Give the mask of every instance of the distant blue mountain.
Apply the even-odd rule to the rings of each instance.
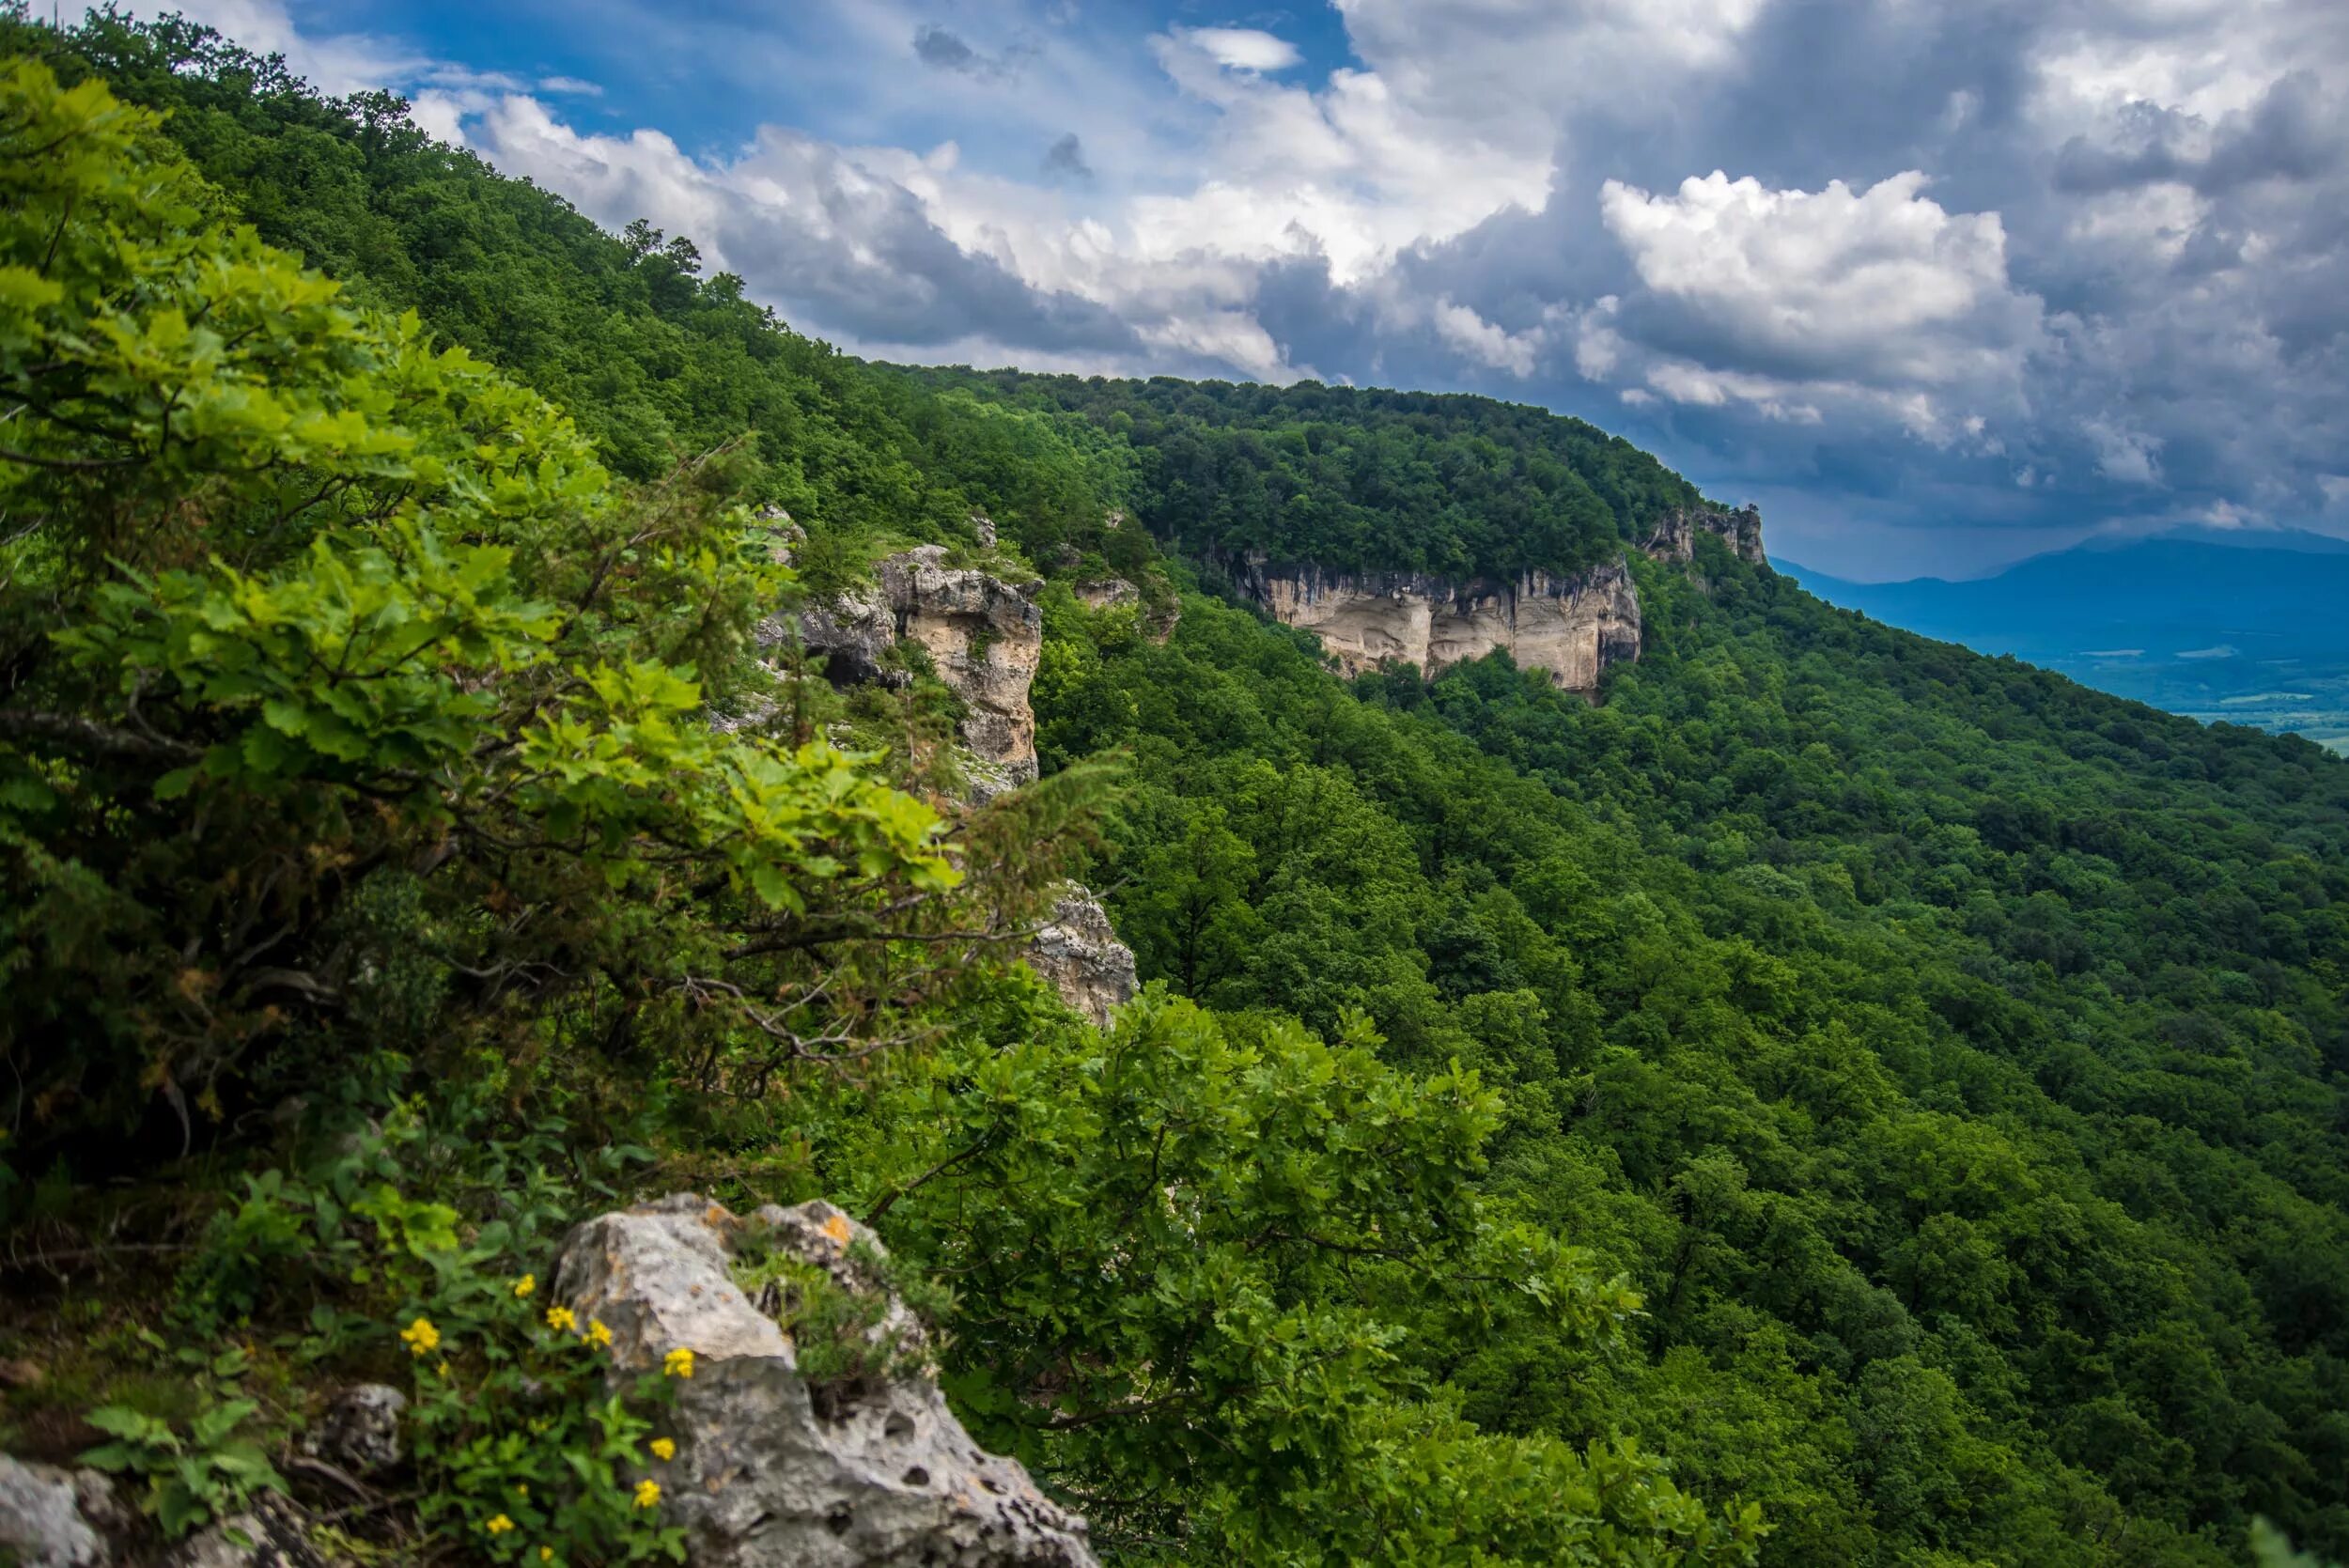
[[[2349,751],[2349,542],[2299,532],[2195,529],[2125,542],[2086,545],[2025,560],[1991,578],[1955,582],[1930,578],[1886,583],[1855,583],[1786,562],[1780,568],[1828,601],[1928,636],[2054,668],[2092,686],[2188,714],[2297,732]]]

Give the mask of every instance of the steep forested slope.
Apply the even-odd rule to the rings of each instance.
[[[2254,1513],[2332,1552],[2349,1551],[2349,768],[2300,742],[2194,724],[1838,613],[1705,538],[1692,572],[1637,560],[1647,647],[1592,706],[1493,660],[1339,682],[1301,637],[1195,591],[1172,639],[1049,586],[1036,704],[1047,784],[970,829],[976,885],[925,937],[1011,917],[1068,855],[1103,889],[1146,975],[1193,1001],[1147,1001],[1108,1045],[975,955],[973,979],[843,958],[856,1028],[926,1044],[847,1073],[774,1063],[706,980],[763,995],[787,974],[687,968],[758,946],[704,921],[761,922],[755,900],[697,914],[658,856],[518,876],[491,832],[450,877],[379,879],[318,909],[393,1036],[293,991],[262,1000],[296,1016],[300,1048],[226,1096],[231,1127],[268,1126],[268,1093],[321,1093],[302,1068],[356,1052],[341,1103],[386,1122],[415,1196],[510,1221],[491,1268],[619,1176],[596,1151],[645,1142],[668,1176],[736,1194],[855,1196],[904,1254],[957,1282],[955,1389],[978,1429],[1080,1499],[1130,1558],[1550,1560],[1568,1549],[1735,1561],[1738,1530],[1645,1481],[1614,1439],[1634,1437],[1713,1512],[1760,1503],[1781,1564],[2238,1562]],[[624,479],[754,434],[709,488],[789,508],[812,535],[798,564],[819,585],[891,539],[971,543],[973,508],[1057,577],[1185,578],[1151,543],[1463,574],[1594,563],[1696,492],[1650,458],[1578,423],[1477,399],[869,368],[791,334],[661,236],[605,237],[557,200],[425,140],[382,99],[338,106],[188,30],[98,23],[61,63],[174,112],[168,132],[260,232],[553,396]],[[8,926],[18,986],[7,1049],[54,1045],[58,981],[118,987],[117,1082],[146,1138],[197,1141],[222,1172],[254,1161],[203,1112],[156,1110],[148,992],[205,997],[202,966],[73,970],[25,920]],[[267,1282],[312,1223],[248,1192],[178,1285],[187,1325],[286,1309]],[[14,1234],[92,1223],[70,1176],[101,1124],[69,1096],[30,1120],[42,1163],[0,1188]],[[8,850],[78,897],[22,776],[163,762],[12,737]],[[738,641],[678,642],[634,564],[617,569],[650,652],[739,678],[750,582],[687,580]],[[186,858],[92,863],[153,893],[227,871],[202,818],[140,806]],[[569,809],[627,836],[626,789],[590,769]],[[1127,782],[1102,827],[1084,826],[1098,756],[1125,754]],[[181,748],[226,734],[217,692],[168,737]],[[364,853],[418,865],[438,853],[428,824]],[[98,796],[75,843],[123,854]],[[685,539],[720,547],[715,496],[695,501]],[[873,806],[917,874],[925,831]],[[1617,1335],[1617,1270],[1645,1302]],[[558,588],[598,557],[543,566]]]
[[[2349,777],[2311,745],[2197,726],[2092,694],[2058,678],[1868,625],[1721,558],[1711,601],[1660,570],[1641,574],[1666,634],[1595,710],[1497,663],[1333,687],[1287,634],[1198,601],[1168,647],[1070,629],[1047,689],[1046,740],[1066,755],[1125,742],[1144,759],[1116,909],[1150,972],[1228,1008],[1370,1009],[1405,1062],[1470,1061],[1507,1087],[1512,1111],[1494,1186],[1631,1270],[1650,1303],[1641,1358],[1595,1372],[1551,1354],[1527,1324],[1475,1348],[1424,1346],[1485,1419],[1592,1431],[1624,1420],[1697,1473],[1766,1500],[1781,1560],[2207,1561],[2189,1538],[2260,1509],[2329,1543],[2341,1527],[2342,1391],[2341,955],[2349,882]]]

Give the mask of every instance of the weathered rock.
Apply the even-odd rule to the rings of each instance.
[[[1131,1000],[1137,989],[1136,961],[1132,951],[1119,940],[1105,908],[1089,890],[1073,885],[1055,906],[1052,922],[1036,931],[1027,959],[1038,975],[1052,985],[1071,1008],[1106,1029],[1115,1009]]]
[[[117,1554],[112,1533],[125,1514],[106,1476],[91,1469],[70,1471],[0,1455],[0,1547],[11,1552],[22,1568],[95,1568],[117,1561]]]
[[[357,1384],[341,1391],[303,1437],[304,1452],[361,1478],[394,1467],[400,1461],[399,1421],[409,1403],[406,1394],[385,1384]]]
[[[826,603],[801,610],[793,625],[802,647],[832,684],[839,687],[874,682],[894,687],[908,682],[904,673],[885,668],[882,660],[894,645],[897,633],[896,617],[891,606],[876,589],[848,593]],[[783,625],[770,620],[761,626],[761,643],[770,647],[782,640]]]
[[[1095,611],[1137,602],[1140,597],[1139,589],[1131,582],[1119,577],[1077,583],[1073,591],[1080,600]]]
[[[1641,644],[1641,610],[1636,589],[1620,560],[1566,579],[1532,571],[1511,582],[1482,579],[1461,582],[1421,574],[1333,574],[1309,563],[1281,567],[1251,555],[1234,575],[1239,590],[1284,624],[1314,631],[1349,675],[1392,660],[1416,664],[1429,679],[1445,668],[1506,648],[1520,667],[1547,672],[1555,683],[1571,691],[1595,693],[1605,668],[1637,659]]]
[[[998,537],[996,526],[990,518],[982,513],[972,513],[969,520],[979,545],[983,548],[992,548],[996,545]]]
[[[1036,779],[1035,722],[1028,693],[1041,656],[1042,615],[1028,595],[987,572],[944,567],[942,547],[926,546],[882,560],[876,569],[882,592],[894,613],[897,636],[921,644],[940,677],[964,704],[961,736],[972,755],[974,791],[980,800]]]
[[[281,1498],[264,1495],[244,1511],[197,1532],[167,1556],[167,1568],[336,1568],[311,1542],[300,1510]]]
[[[567,1238],[553,1290],[562,1303],[613,1329],[615,1369],[626,1375],[661,1368],[671,1350],[693,1350],[693,1374],[676,1383],[676,1458],[644,1472],[661,1485],[665,1515],[685,1528],[694,1568],[894,1568],[933,1563],[967,1568],[1092,1568],[1083,1522],[1044,1498],[1017,1462],[982,1453],[959,1425],[930,1377],[902,1371],[845,1385],[810,1385],[786,1337],[737,1286],[728,1268],[737,1250],[754,1243],[823,1268],[842,1287],[868,1295],[884,1289],[850,1253],[860,1243],[881,1255],[872,1233],[826,1203],[763,1210],[746,1219],[694,1195],[681,1194],[586,1222]],[[893,1296],[873,1331],[920,1350],[919,1326]]]
[[[1659,561],[1686,564],[1694,558],[1696,536],[1702,531],[1719,536],[1738,558],[1757,567],[1766,567],[1759,511],[1750,505],[1731,512],[1708,508],[1681,508],[1666,516],[1641,547],[1649,556]]]

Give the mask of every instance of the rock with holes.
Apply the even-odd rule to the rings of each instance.
[[[926,1367],[928,1345],[918,1320],[889,1292],[879,1272],[885,1255],[870,1231],[823,1202],[743,1216],[683,1193],[587,1221],[567,1238],[553,1285],[558,1301],[611,1328],[618,1372],[660,1371],[677,1349],[694,1353],[664,1428],[678,1445],[673,1461],[648,1464],[641,1475],[660,1483],[666,1517],[684,1527],[695,1568],[910,1568],[920,1563],[972,1568],[1091,1568],[1084,1523],[1043,1496],[1018,1463],[979,1451],[948,1408]],[[858,1320],[873,1355],[847,1361],[866,1370],[848,1374],[836,1344],[806,1359],[770,1313],[783,1303],[771,1288],[754,1298],[734,1277],[738,1265],[768,1258],[763,1273],[822,1281],[867,1309]]]
[[[311,1456],[339,1467],[354,1476],[367,1476],[397,1465],[400,1459],[399,1422],[408,1404],[406,1394],[386,1385],[370,1383],[351,1386],[337,1395],[316,1424],[303,1436],[303,1451]]]

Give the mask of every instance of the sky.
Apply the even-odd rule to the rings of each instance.
[[[2089,537],[2196,525],[2349,534],[2349,4],[2340,0],[180,0],[175,7],[340,93],[381,85],[408,93],[421,123],[617,227],[637,217],[685,237],[798,327],[863,355],[910,361],[1473,391],[1582,416],[1655,452],[1722,502],[1760,504],[1772,554],[1858,580],[1973,575]]]

